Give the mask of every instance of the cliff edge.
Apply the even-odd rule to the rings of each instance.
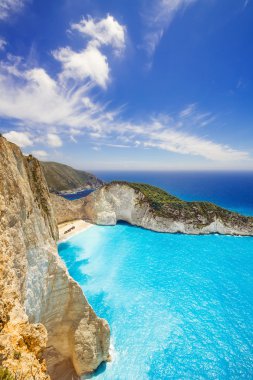
[[[66,380],[94,370],[103,361],[108,359],[110,328],[105,320],[98,318],[86,299],[80,287],[69,275],[65,266],[58,256],[56,243],[58,236],[58,231],[46,182],[39,162],[31,156],[25,158],[17,146],[0,137],[0,292],[1,296],[0,305],[0,366],[7,369],[19,379],[57,379]]]
[[[156,187],[145,184],[132,183],[115,181],[105,185],[88,196],[80,200],[72,201],[63,200],[56,196],[52,196],[53,203],[58,223],[76,219],[84,219],[92,223],[100,225],[114,225],[119,221],[125,221],[131,224],[159,232],[194,234],[210,234],[215,233],[233,235],[242,235],[253,236],[253,217],[246,217],[234,212],[229,211],[209,202],[186,202]]]

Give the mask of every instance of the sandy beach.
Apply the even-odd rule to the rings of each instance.
[[[70,222],[65,222],[58,225],[59,233],[59,242],[63,241],[82,231],[87,229],[94,225],[89,223],[82,220],[75,220]]]

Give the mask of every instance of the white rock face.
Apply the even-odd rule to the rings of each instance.
[[[82,200],[74,201],[79,210],[78,217],[100,225],[114,225],[120,220],[128,222],[131,224],[159,232],[194,234],[210,234],[214,233],[236,235],[253,235],[253,218],[241,216],[241,215],[227,211],[214,205],[206,205],[204,209],[198,207],[202,203],[185,203],[181,208],[172,203],[169,205],[165,216],[156,212],[144,196],[142,192],[136,190],[124,183],[112,183],[101,188]]]
[[[98,318],[86,299],[79,285],[70,277],[64,264],[59,258],[56,243],[58,236],[58,231],[46,183],[39,162],[31,157],[24,157],[18,147],[8,142],[0,136],[0,210],[1,214],[0,225],[0,256],[5,258],[5,271],[9,278],[6,291],[12,287],[18,296],[9,296],[9,302],[15,304],[17,297],[19,304],[30,323],[42,323],[46,328],[48,336],[47,348],[45,353],[49,373],[53,379],[72,379],[71,366],[78,375],[93,371],[100,363],[108,358],[110,334],[109,327],[105,320]],[[64,376],[69,370],[69,377]],[[0,282],[3,287],[4,282]]]

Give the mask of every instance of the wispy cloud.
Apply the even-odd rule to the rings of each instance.
[[[70,47],[60,48],[53,52],[53,57],[61,62],[62,68],[56,78],[51,77],[45,70],[39,67],[28,67],[23,62],[22,58],[7,55],[7,59],[0,62],[0,116],[7,118],[14,118],[22,121],[28,125],[36,123],[37,124],[56,125],[67,126],[72,128],[72,135],[75,135],[75,128],[84,127],[94,130],[99,129],[105,120],[111,120],[113,116],[114,112],[107,111],[104,105],[94,103],[89,94],[96,84],[105,88],[109,79],[109,67],[108,58],[101,52],[96,44],[97,39],[93,35],[87,46],[82,51],[78,52],[73,51]],[[113,18],[109,18],[110,24],[113,20],[113,28],[110,31],[110,40],[107,36],[106,44],[111,43],[118,46],[115,41],[122,41],[122,36],[113,38],[113,29],[114,27],[116,35],[120,26]],[[100,21],[93,21],[94,28]],[[98,36],[101,33],[99,28]]]
[[[94,145],[94,149],[104,146],[115,148],[153,148],[175,153],[202,157],[208,160],[232,162],[249,159],[249,154],[244,151],[235,149],[225,144],[216,142],[205,136],[199,136],[193,127],[206,125],[211,122],[214,117],[210,112],[199,112],[197,103],[189,104],[176,114],[153,116],[149,115],[140,122],[123,120],[120,109],[110,109],[109,105],[94,100],[92,94],[95,87],[107,82],[103,67],[96,67],[97,74],[86,71],[82,72],[81,67],[85,62],[81,52],[77,53],[68,47],[59,49],[52,55],[63,63],[61,71],[53,77],[44,69],[40,67],[28,67],[20,57],[7,56],[6,60],[0,61],[0,117],[8,119],[8,124],[14,121],[11,131],[3,131],[8,139],[15,142],[22,147],[32,147],[32,151],[42,155],[41,144],[54,148],[61,147],[66,138],[75,142],[79,142],[79,136],[85,134],[87,139]],[[92,33],[92,39],[100,42],[91,46],[95,49],[100,49],[103,37],[100,28],[97,28],[98,21],[94,21],[88,29],[88,38]],[[110,36],[105,36],[106,44],[118,45],[122,38],[116,37],[117,42]],[[88,41],[88,46],[83,49],[86,53],[92,41]],[[87,25],[82,22],[81,26],[87,29]],[[106,61],[109,66],[109,57],[106,56]],[[94,32],[98,29],[96,37]]]
[[[118,21],[113,17],[111,15],[107,15],[107,17],[101,20],[97,20],[90,17],[83,19],[78,23],[73,23],[70,29],[79,31],[83,35],[92,39],[93,43],[97,46],[107,45],[111,46],[119,52],[124,50],[126,42],[126,27],[118,23]]]
[[[30,0],[0,0],[0,21],[8,19],[12,14],[15,14],[21,11],[25,5]]]
[[[138,147],[151,147],[181,154],[197,155],[213,161],[227,161],[244,160],[250,157],[247,152],[234,149],[224,144],[218,144],[207,138],[197,136],[183,130],[188,126],[203,124],[210,117],[210,113],[198,113],[192,105],[188,106],[176,116],[166,115],[155,117],[148,117],[141,123],[127,122],[122,121],[118,111],[109,111],[104,104],[94,103],[89,92],[93,88],[91,82],[80,88],[64,88],[47,74],[43,69],[21,70],[16,66],[7,66],[0,68],[0,116],[21,121],[27,126],[20,132],[13,131],[5,134],[6,137],[24,147],[32,145],[31,134],[34,134],[34,141],[39,140],[39,134],[45,135],[45,129],[57,128],[58,134],[67,134],[72,137],[84,133],[90,137],[91,141],[103,141],[103,145],[118,147],[135,147],[138,140]],[[60,137],[53,133],[48,132],[46,143],[57,148],[62,144]],[[115,143],[111,143],[113,139]]]
[[[180,117],[185,118],[190,117],[188,116],[192,116],[192,115],[196,110],[196,104],[194,103],[192,104],[190,104],[185,107],[180,113]]]
[[[6,40],[4,38],[0,37],[0,51],[3,50],[1,51],[5,50],[5,48],[7,44]]]
[[[233,161],[249,159],[249,154],[246,152],[233,149],[227,145],[223,144],[219,144],[214,142],[207,138],[195,136],[185,132],[171,129],[166,129],[161,125],[159,132],[153,132],[152,130],[148,137],[147,135],[147,141],[143,144],[147,147],[153,147],[176,153],[184,154],[188,154],[196,156],[200,156],[213,161]]]
[[[243,6],[244,10],[249,4],[250,0],[245,0]]]
[[[166,123],[166,118],[159,116],[150,119],[138,124],[125,124],[122,128],[124,131],[124,135],[128,135],[128,140],[131,141],[133,146],[136,139],[141,142],[141,146],[160,149],[175,153],[203,157],[208,160],[215,161],[221,161],[225,162],[247,160],[250,158],[248,152],[234,149],[225,144],[217,143],[204,136],[198,136],[185,130],[187,127],[179,113],[179,115],[172,117],[171,115]],[[178,124],[182,125],[180,129],[176,128]],[[194,123],[191,119],[190,124]]]
[[[150,56],[153,54],[163,35],[178,12],[185,9],[189,6],[199,0],[150,0],[150,7],[147,7],[147,10],[143,13],[143,17],[146,29],[144,40],[144,47]]]
[[[133,147],[131,145],[117,144],[108,143],[104,142],[99,143],[99,146],[103,146],[115,148],[126,149]]]
[[[193,103],[188,105],[179,113],[179,119],[180,117],[181,121],[186,121],[194,127],[205,127],[209,125],[215,121],[216,120],[216,116],[209,112],[199,112],[197,103]]]
[[[32,153],[32,155],[39,159],[44,159],[48,157],[48,153],[46,151],[42,150],[34,150],[30,153]]]

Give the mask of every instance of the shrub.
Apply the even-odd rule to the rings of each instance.
[[[13,355],[14,359],[19,360],[21,356],[21,353],[17,351],[15,351]]]
[[[0,368],[0,380],[14,380],[14,378],[12,374],[11,374],[7,368],[1,367]]]

